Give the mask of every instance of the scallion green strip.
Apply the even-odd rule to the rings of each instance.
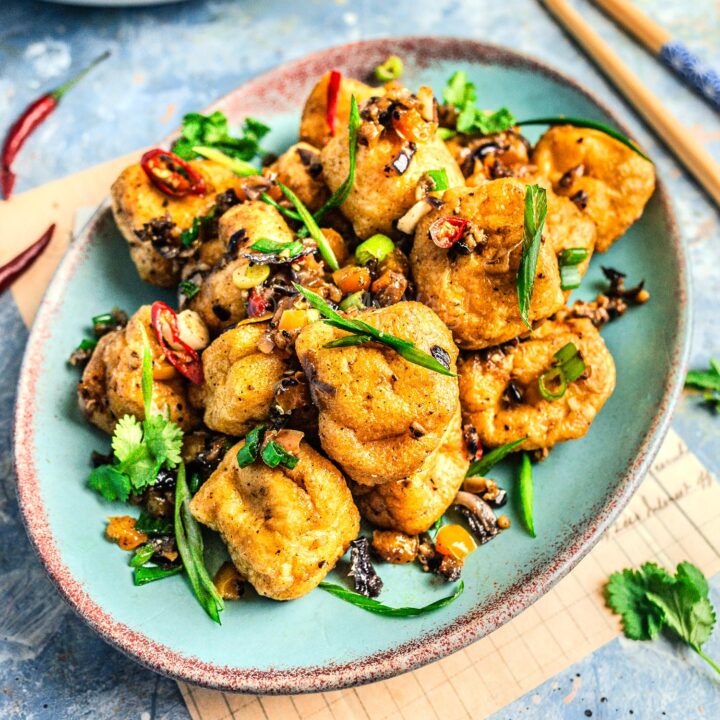
[[[522,256],[517,275],[516,282],[519,303],[520,315],[525,325],[530,329],[529,314],[543,229],[547,211],[546,190],[537,185],[530,185],[526,187],[525,198],[524,221],[522,249]]]
[[[135,530],[150,536],[172,535],[174,526],[172,519],[160,517],[160,518],[153,517],[142,511],[135,522]]]
[[[470,465],[465,477],[471,477],[476,476],[485,477],[495,464],[501,461],[516,448],[528,439],[526,436],[498,447],[483,455],[481,459],[473,461]]]
[[[361,345],[371,341],[373,338],[367,335],[349,335],[326,343],[323,347],[328,349],[345,347]]]
[[[563,249],[560,255],[560,265],[577,265],[583,262],[588,257],[589,251],[585,248],[577,247]]]
[[[140,586],[181,573],[183,569],[182,566],[178,566],[170,568],[154,567],[149,567],[143,566],[141,567],[135,567],[133,573],[133,578],[135,586]]]
[[[533,509],[533,486],[532,467],[529,455],[523,452],[521,463],[519,478],[519,497],[521,518],[530,535],[534,538],[536,537],[534,526]]]
[[[552,401],[562,398],[567,390],[567,383],[562,370],[560,367],[554,367],[543,373],[538,379],[538,388],[541,395],[544,399]]]
[[[247,433],[243,447],[237,452],[237,464],[242,468],[251,465],[258,457],[260,446],[264,438],[266,427],[262,426],[257,426]]]
[[[214,621],[220,624],[220,613],[224,608],[224,603],[206,569],[203,556],[203,543],[201,531],[199,526],[189,509],[190,494],[186,481],[184,463],[181,462],[178,469],[175,499],[175,534],[177,546],[187,575],[197,599],[200,604]]]
[[[547,117],[535,118],[519,121],[516,124],[520,126],[529,125],[569,125],[594,129],[604,133],[617,140],[628,147],[644,159],[652,162],[632,140],[617,130],[601,122],[582,118],[559,116]]]
[[[308,230],[310,236],[314,239],[318,246],[318,250],[330,269],[334,271],[340,268],[332,248],[323,234],[313,216],[293,191],[281,183],[277,183],[285,196],[294,206]]]
[[[578,288],[581,284],[582,278],[580,271],[577,265],[560,265],[560,270],[561,290],[570,290]]]
[[[279,254],[287,251],[289,257],[293,257],[304,250],[304,246],[302,242],[297,241],[283,242],[274,240],[267,238],[260,238],[251,245],[249,249],[265,254]]]
[[[417,616],[443,608],[450,604],[461,595],[464,589],[464,584],[461,580],[453,594],[424,606],[420,607],[402,607],[396,608],[388,606],[381,602],[333,583],[325,582],[320,583],[319,587],[329,593],[365,610],[376,614],[393,617],[408,617]]]
[[[393,349],[402,357],[408,361],[444,375],[452,377],[457,376],[431,355],[420,350],[413,343],[384,332],[360,320],[343,317],[336,311],[320,296],[296,283],[293,283],[296,290],[325,318],[325,322],[333,327],[343,330],[352,334],[371,338],[375,341]]]
[[[564,396],[568,384],[580,378],[586,370],[586,365],[574,343],[567,343],[554,354],[553,366],[538,378],[538,389],[544,399],[552,401],[559,399]]]
[[[134,554],[129,563],[131,567],[138,567],[144,565],[149,562],[155,551],[155,546],[151,543],[146,543],[137,549]]]
[[[203,157],[226,167],[239,176],[253,176],[260,175],[261,171],[250,163],[238,158],[234,158],[213,147],[203,146],[193,146],[192,151]]]
[[[274,468],[280,465],[292,470],[299,462],[299,458],[295,455],[287,451],[277,442],[271,440],[262,451],[261,456],[262,460],[269,468]]]
[[[92,325],[99,325],[97,324],[103,325],[111,323],[113,320],[112,313],[104,313],[96,316],[92,317]]]
[[[259,196],[263,201],[272,206],[279,212],[285,216],[298,222],[302,222],[302,219],[297,212],[281,205],[266,193],[264,192]]]
[[[338,306],[340,310],[346,311],[353,307],[361,310],[366,308],[362,301],[363,295],[363,291],[359,291],[349,295],[342,300]]]

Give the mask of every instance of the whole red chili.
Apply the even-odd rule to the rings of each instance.
[[[457,241],[461,239],[470,221],[463,218],[454,216],[444,216],[434,221],[429,228],[429,235],[435,245],[443,249],[450,249]]]
[[[326,119],[331,135],[334,136],[335,132],[335,123],[336,119],[339,93],[342,76],[340,72],[336,70],[332,70],[329,78],[327,87],[326,110]]]
[[[0,268],[0,292],[2,292],[12,285],[14,281],[24,273],[35,261],[45,249],[51,241],[55,228],[55,224],[51,224],[39,239]]]
[[[204,382],[204,375],[202,363],[199,354],[180,338],[176,313],[165,302],[157,301],[151,305],[151,321],[157,339],[168,361],[182,375],[195,384],[200,385]],[[169,331],[173,348],[168,344],[164,332],[165,328]]]
[[[109,57],[110,52],[106,51],[67,82],[59,87],[40,97],[29,105],[25,109],[8,131],[4,141],[1,154],[0,185],[4,199],[9,199],[14,187],[16,176],[11,167],[15,158],[27,139],[38,126],[55,110],[59,102],[66,92],[102,61]]]
[[[146,152],[141,159],[141,166],[152,183],[164,193],[173,197],[183,197],[189,194],[202,195],[206,193],[206,187],[204,177],[188,163],[170,151],[155,148]]]

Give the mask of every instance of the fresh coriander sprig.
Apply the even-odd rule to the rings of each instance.
[[[689,562],[683,562],[678,565],[674,576],[654,563],[644,563],[639,570],[627,569],[612,574],[606,586],[606,597],[608,605],[614,612],[622,616],[624,635],[633,640],[651,640],[664,628],[671,630],[720,675],[720,666],[703,652],[702,646],[711,635],[716,619],[715,611],[709,599],[709,586],[702,572]]]
[[[161,468],[174,469],[180,463],[183,433],[179,426],[160,414],[152,415],[152,356],[147,337],[144,336],[141,383],[145,418],[141,423],[133,416],[125,415],[116,425],[112,440],[115,463],[102,465],[92,470],[88,478],[88,485],[100,493],[106,500],[126,500],[131,493],[138,494],[154,483]]]
[[[377,342],[393,349],[402,357],[410,362],[447,376],[455,377],[455,374],[428,353],[420,350],[412,343],[375,328],[361,320],[344,317],[337,312],[320,296],[294,282],[295,288],[309,303],[312,307],[319,311],[327,324],[350,333],[350,339],[342,338],[329,343],[324,347],[341,347],[373,341]]]
[[[395,608],[339,585],[327,582],[320,583],[319,587],[327,592],[369,612],[392,617],[410,617],[420,615],[446,607],[460,596],[465,588],[462,579],[453,594],[424,606],[420,607],[403,607]]]
[[[504,131],[516,124],[514,116],[505,106],[494,112],[481,110],[476,107],[477,96],[474,83],[468,81],[466,73],[462,71],[456,71],[449,79],[443,92],[443,96],[446,103],[455,107],[459,114],[456,123],[457,132],[471,134],[487,135]]]
[[[529,438],[523,437],[500,446],[485,454],[478,460],[473,461],[470,465],[465,477],[471,477],[476,476],[485,477],[492,467],[503,459],[516,448]]]
[[[700,390],[704,390],[703,399],[707,402],[714,404],[715,410],[720,413],[720,361],[711,358],[709,371],[689,371],[686,377],[685,387]]]
[[[530,329],[529,314],[543,229],[547,212],[547,201],[545,189],[537,185],[530,185],[526,187],[525,198],[524,222],[522,248],[522,256],[517,275],[516,284],[521,318],[526,326]]]
[[[189,505],[191,496],[186,480],[185,465],[181,461],[177,475],[175,498],[174,521],[176,543],[192,588],[199,603],[216,623],[220,624],[220,613],[224,608],[224,602],[207,571],[203,558],[204,546],[200,526],[191,513]]]

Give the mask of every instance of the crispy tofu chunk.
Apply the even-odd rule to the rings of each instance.
[[[205,378],[201,391],[205,423],[210,429],[234,436],[242,436],[256,425],[267,420],[274,395],[275,387],[282,377],[288,363],[280,352],[262,353],[256,345],[268,328],[267,322],[239,326],[225,332],[212,342],[202,355]]]
[[[362,516],[378,527],[394,530],[413,535],[426,531],[445,513],[462,485],[469,463],[461,428],[461,416],[459,406],[455,415],[448,427],[440,445],[426,460],[418,471],[403,480],[370,487],[353,484],[352,491]]]
[[[655,187],[654,165],[617,140],[597,130],[566,125],[552,127],[540,139],[533,150],[532,161],[537,167],[537,173],[550,181],[556,193],[571,198],[597,225],[597,251],[604,252],[639,218]]]
[[[302,441],[297,455],[300,461],[292,471],[280,466],[272,469],[259,461],[243,469],[238,466],[236,456],[242,441],[229,450],[220,465],[200,489],[191,502],[190,509],[197,520],[220,533],[240,574],[249,581],[259,594],[278,600],[291,600],[307,594],[321,582],[357,535],[359,528],[359,515],[343,477],[334,465]]]
[[[472,423],[484,447],[496,447],[525,436],[529,439],[520,447],[524,450],[550,448],[556,443],[584,436],[595,417],[613,391],[615,384],[615,368],[613,359],[599,333],[590,320],[583,318],[552,319],[539,327],[531,338],[516,345],[467,355],[460,364],[460,391],[465,421]],[[543,399],[538,387],[538,378],[552,366],[554,353],[568,343],[573,343],[578,349],[586,365],[586,372],[581,378],[569,384],[564,395],[556,400]]]
[[[418,224],[410,259],[417,290],[418,300],[430,306],[451,329],[456,343],[463,349],[478,349],[502,343],[528,332],[520,315],[516,279],[522,255],[524,216],[525,184],[512,177],[488,182],[478,187],[450,189],[445,193],[443,206],[428,215]],[[545,231],[538,258],[534,288],[529,314],[531,323],[547,318],[563,306],[564,298],[561,288],[555,244]],[[469,255],[438,247],[431,238],[429,230],[433,222],[445,216],[454,216],[468,220],[470,236],[475,244]]]
[[[292,146],[277,159],[267,170],[277,175],[277,180],[292,189],[303,204],[312,211],[318,210],[329,197],[329,192],[323,180],[323,171],[320,152],[316,147],[305,142],[300,142]]]
[[[327,95],[330,73],[328,72],[316,83],[306,101],[302,114],[299,131],[300,141],[304,141],[317,148],[322,148],[332,137],[327,121]],[[382,94],[383,88],[374,88],[360,81],[346,77],[342,77],[338,95],[335,124],[336,133],[342,128],[347,128],[350,112],[351,98],[353,94],[358,104],[372,96]]]
[[[152,329],[150,305],[141,307],[130,319],[126,327],[107,334],[100,339],[78,385],[78,397],[80,406],[90,422],[111,434],[118,420],[127,414],[142,420],[144,416],[142,389],[143,328],[148,339],[153,358],[153,405],[158,413],[169,411],[171,419],[186,431],[197,425],[198,417],[188,401],[188,382],[168,363]]]
[[[127,167],[115,181],[111,190],[113,212],[118,228],[129,245],[131,257],[141,278],[148,283],[162,287],[175,287],[179,282],[182,267],[186,259],[179,238],[182,231],[191,228],[195,218],[208,214],[215,204],[217,194],[233,189],[242,194],[241,184],[242,180],[228,169],[214,162],[202,160],[195,160],[188,163],[205,178],[207,192],[203,195],[189,195],[178,198],[167,195],[153,185],[139,163]]]
[[[316,322],[305,327],[297,338],[296,351],[310,384],[311,397],[319,410],[319,433],[323,449],[352,479],[361,484],[373,485],[404,479],[416,472],[440,443],[456,410],[458,394],[457,378],[445,376],[409,362],[387,347],[372,344],[339,348],[324,348],[327,343],[346,334],[322,322]],[[445,352],[452,372],[455,367],[457,350],[447,329],[431,309],[416,302],[401,302],[386,308],[363,312],[357,317],[377,328],[414,343],[423,351]]]

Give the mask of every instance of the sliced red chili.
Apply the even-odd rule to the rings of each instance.
[[[195,384],[199,385],[203,383],[204,379],[203,367],[199,354],[182,340],[179,335],[177,315],[165,302],[155,301],[151,308],[151,321],[157,339],[168,361],[182,375]],[[164,333],[165,328],[169,332],[173,348],[169,345]]]
[[[152,183],[164,193],[173,197],[183,197],[190,194],[197,195],[203,195],[206,191],[205,181],[201,174],[188,163],[173,153],[156,148],[145,153],[141,159],[141,166]]]
[[[327,87],[326,110],[326,119],[331,135],[334,136],[335,132],[335,123],[337,115],[337,110],[340,87],[342,76],[339,71],[333,70],[330,74]]]
[[[256,287],[251,289],[248,297],[247,310],[247,316],[250,318],[258,317],[270,311],[272,303],[270,299],[263,296],[263,295]]]
[[[454,216],[444,216],[436,220],[430,225],[429,232],[430,237],[435,245],[443,249],[450,249],[457,241],[461,239],[470,221],[463,218]]]

